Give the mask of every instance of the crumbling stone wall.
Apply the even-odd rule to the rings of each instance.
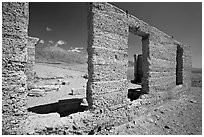
[[[178,83],[183,85],[180,91],[190,90],[191,84],[191,57],[190,46],[183,45],[164,33],[120,9],[108,3],[87,3],[88,13],[88,70],[89,76],[87,84],[87,97],[89,109],[84,112],[77,113],[67,117],[68,124],[72,123],[75,128],[74,130],[89,134],[102,131],[104,126],[106,130],[111,126],[117,126],[128,122],[145,113],[152,107],[169,99],[177,94],[174,89]],[[37,42],[37,38],[28,37],[27,33],[29,16],[28,11],[28,3],[12,3],[3,3],[2,10],[3,21],[2,26],[2,52],[2,77],[3,81],[2,86],[2,95],[3,99],[2,106],[3,132],[11,134],[20,134],[24,130],[19,130],[20,125],[26,118],[27,111],[26,108],[26,99],[27,77],[29,82],[32,82],[34,49],[33,45]],[[126,76],[128,64],[127,53],[129,32],[142,37],[142,66],[143,70],[142,87],[142,91],[147,94],[133,104],[127,97],[128,82]],[[64,130],[72,130],[64,127]]]
[[[126,75],[127,69],[127,50],[128,46],[127,44],[129,32],[142,37],[142,46],[143,56],[142,54],[143,69],[142,88],[143,92],[164,98],[171,95],[172,90],[176,85],[176,79],[182,79],[185,87],[189,89],[190,85],[190,79],[191,55],[189,46],[185,46],[166,34],[153,27],[131,15],[121,10],[116,7],[106,3],[93,3],[89,5],[88,32],[89,35],[88,40],[88,50],[89,56],[88,60],[89,80],[87,86],[87,95],[90,106],[94,108],[107,107],[120,104],[124,101],[125,103],[127,92],[127,79]],[[182,55],[178,52],[179,48],[186,49]],[[110,100],[114,100],[111,103]],[[178,59],[180,55],[180,59]]]
[[[142,49],[143,55],[142,53],[143,63],[143,74],[142,85],[143,91],[150,94],[154,94],[157,96],[165,97],[165,94],[170,95],[172,90],[176,85],[176,70],[178,70],[176,66],[180,67],[181,72],[180,75],[177,75],[177,78],[184,79],[182,80],[187,79],[188,83],[183,84],[183,89],[189,89],[191,85],[190,84],[190,75],[191,59],[190,46],[185,46],[166,34],[138,19],[131,15],[128,16],[129,22],[128,20],[129,26],[129,31],[134,34],[142,37]],[[179,48],[180,47],[185,48],[185,55],[177,55],[177,53],[180,54],[180,52],[177,52]],[[180,60],[186,60],[184,61],[178,61],[178,56],[182,57],[181,58]],[[167,93],[164,92],[169,92]]]
[[[126,13],[123,11],[110,5],[101,3],[93,3],[89,5],[88,12],[88,49],[87,49],[89,57],[88,58],[88,67],[89,77],[87,87],[87,96],[89,104],[92,108],[102,108],[104,107],[109,108],[119,104],[123,104],[127,99],[127,78],[126,74],[128,65],[127,52],[128,44],[127,46],[128,40],[128,27]]]
[[[27,78],[25,73],[26,69],[27,59],[27,35],[29,15],[28,7],[28,3],[7,2],[3,2],[2,5],[2,128],[4,134],[21,134],[19,129],[21,121],[25,120],[27,112],[26,107],[26,102],[27,102],[26,98]]]
[[[147,94],[143,103],[150,106],[156,105],[160,102],[173,98],[180,92],[185,91],[190,89],[191,58],[190,47],[182,44],[178,42],[170,36],[164,33],[131,15],[112,5],[107,3],[92,3],[88,5],[88,52],[89,56],[88,61],[88,65],[89,79],[87,85],[87,98],[90,108],[97,110],[107,110],[111,113],[115,112],[115,115],[121,116],[123,121],[127,121],[144,112],[142,112],[134,106],[129,104],[131,103],[127,99],[127,79],[126,75],[128,63],[127,58],[127,50],[128,46],[127,44],[129,32],[142,37],[142,67],[143,71],[142,84],[142,92]],[[175,91],[178,79],[182,79],[183,85],[179,90]],[[181,47],[183,50],[183,55],[178,51]],[[120,119],[113,116],[111,117],[120,121]],[[129,105],[129,108],[125,107]],[[118,114],[123,113],[122,115]],[[127,119],[122,118],[126,117]]]
[[[33,85],[31,84],[34,82],[35,72],[34,68],[35,60],[35,46],[37,43],[39,39],[40,38],[28,37],[27,44],[27,54],[28,56],[26,69],[27,83],[28,87]]]

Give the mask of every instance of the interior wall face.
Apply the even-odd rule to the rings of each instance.
[[[158,41],[157,38],[151,36],[156,34],[152,34],[150,35],[151,38],[149,40],[149,61],[148,59],[149,67],[149,79],[148,77],[149,85],[149,92],[154,92],[153,94],[160,92],[160,91],[165,92],[165,91],[173,89],[176,85],[176,55],[177,47],[173,42],[172,40],[167,37],[165,38],[164,36],[160,35],[155,35],[158,36],[159,37]]]
[[[2,4],[2,128],[4,133],[13,134],[21,134],[19,129],[21,121],[26,119],[26,90],[27,86],[26,77],[25,70],[26,72],[27,54],[27,33],[28,27],[29,13],[28,9],[29,7],[28,3],[4,2]]]
[[[105,3],[93,3],[88,6],[88,47],[87,49],[89,57],[88,58],[88,67],[89,77],[87,85],[88,90],[87,91],[87,97],[89,104],[90,108],[101,108],[105,107],[108,108],[112,107],[116,105],[125,103],[127,99],[127,74],[128,60],[127,56],[128,40],[128,33],[129,33],[126,14],[125,12],[109,4]]]
[[[182,59],[182,63],[183,69],[182,73],[183,85],[182,83],[184,90],[190,90],[191,86],[191,76],[192,60],[191,47],[188,45],[184,45],[180,43],[179,42],[178,46],[183,49]]]

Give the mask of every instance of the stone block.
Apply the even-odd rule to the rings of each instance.
[[[172,71],[174,70],[170,71],[162,72],[152,71],[148,72],[148,75],[153,78],[158,78],[162,77],[175,76],[176,75],[176,71]]]
[[[159,85],[153,85],[149,86],[149,91],[150,93],[154,93],[156,91],[162,91],[169,90],[173,89],[176,85],[176,81],[172,81],[174,82],[169,82],[163,83]]]
[[[6,12],[4,9],[2,12],[2,21],[4,22],[18,24],[24,24],[26,28],[26,25],[28,25],[28,21],[26,17],[21,15],[22,14],[19,14],[13,11],[14,12]]]
[[[33,56],[31,55],[35,56],[35,48],[28,48],[28,56]]]
[[[92,6],[99,9],[99,10],[104,11],[116,13],[123,14],[125,13],[123,10],[115,6],[105,2],[94,2],[90,4],[93,4],[89,6]]]
[[[176,75],[172,75],[174,76],[162,77],[152,77],[148,78],[149,84],[150,85],[156,85],[154,86],[160,85],[164,83],[164,84],[169,82],[170,83],[177,81],[176,80]]]
[[[164,68],[169,68],[173,69],[176,68],[176,61],[169,61],[161,59],[157,59],[152,57],[152,58],[148,60],[149,66],[150,64],[150,69],[159,68],[163,69]]]
[[[191,68],[192,66],[192,60],[190,59],[183,58],[182,63],[184,64],[182,64],[184,68]]]
[[[106,7],[108,6],[104,6],[104,4],[102,9],[102,4],[96,4],[98,5],[93,4],[92,12],[94,13],[107,14],[107,15],[115,18],[124,22],[128,21],[127,20],[127,17],[126,12],[122,10],[117,8],[118,7],[112,6],[114,5],[109,6],[109,8]],[[105,4],[108,5],[108,4],[109,3]]]
[[[2,7],[2,11],[5,11],[2,13],[6,12],[4,13],[13,13],[18,15],[22,17],[29,17],[29,3],[21,2],[3,2]]]
[[[118,50],[127,52],[128,44],[127,46],[128,42],[128,37],[126,36],[122,36],[114,33],[110,33],[105,31],[103,31],[97,28],[94,28],[93,31],[93,39],[91,39],[89,40],[89,44],[92,44],[92,47],[98,47],[110,49],[114,50]]]
[[[92,64],[107,64],[119,62],[123,63],[123,62],[127,63],[127,52],[123,52],[112,50],[101,48],[91,48],[93,49],[88,49],[89,55],[91,55],[91,58],[88,59],[89,62],[92,62]]]
[[[120,91],[127,90],[128,86],[128,82],[125,78],[125,80],[115,81],[106,81],[94,82],[90,82],[90,80],[87,84],[89,85],[90,89],[90,94],[93,95],[99,95],[107,93],[116,91]]]
[[[128,36],[128,26],[127,22],[123,22],[122,20],[119,20],[113,16],[111,16],[106,14],[102,14],[98,12],[94,12],[93,15],[93,27],[95,27],[101,29],[101,30],[117,34],[124,36]]]
[[[2,44],[4,48],[8,50],[9,51],[5,53],[7,53],[14,52],[11,50],[20,49],[18,50],[22,49],[21,50],[26,47],[26,42],[28,41],[24,38],[18,38],[6,37],[2,37]]]
[[[113,81],[118,80],[127,79],[127,65],[119,64],[110,64],[108,65],[98,65],[88,66],[89,73],[89,77],[91,81]]]
[[[23,25],[19,24],[5,23],[3,23],[2,26],[2,34],[12,35],[16,35],[22,38],[25,37],[26,37],[27,33],[27,27],[26,29]]]
[[[149,55],[151,59],[153,57],[156,58],[170,61],[175,61],[176,59],[176,45],[164,45],[160,46],[162,45],[157,43],[151,42],[149,44],[150,48],[149,49]]]
[[[10,71],[25,71],[25,68],[26,62],[20,62],[14,61],[7,59],[3,60],[5,59],[2,59],[2,65],[5,70]]]
[[[32,62],[34,65],[35,61],[35,55],[29,55],[28,57],[28,61]]]
[[[154,41],[152,42],[163,44],[161,45],[174,44],[175,42],[176,41],[172,38],[168,36],[155,34],[156,33],[150,30],[149,34],[150,34],[148,38],[150,41]]]
[[[105,94],[92,96],[92,108],[110,108],[114,106],[119,104],[123,104],[128,102],[127,96],[127,92],[126,90],[124,91],[118,91],[107,93]]]
[[[137,32],[139,28],[139,24],[141,21],[137,18],[132,15],[129,14],[128,16],[128,20],[129,30],[130,32],[137,35]]]
[[[26,49],[22,50],[18,48],[12,49],[14,50],[10,49],[11,50],[4,48],[6,47],[2,47],[2,54],[3,52],[2,57],[4,59],[9,59],[10,61],[23,62],[27,62],[27,58],[28,60],[27,55]]]

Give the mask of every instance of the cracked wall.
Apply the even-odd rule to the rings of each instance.
[[[143,114],[152,106],[167,100],[172,97],[177,96],[178,92],[174,90],[178,82],[183,84],[180,90],[181,93],[191,88],[191,68],[192,63],[190,46],[183,45],[171,37],[155,28],[118,8],[108,3],[87,3],[88,13],[88,70],[89,76],[87,84],[87,98],[89,105],[89,110],[72,115],[71,119],[75,118],[78,119],[75,123],[84,133],[88,133],[94,129],[103,126],[107,127],[120,125],[126,123]],[[2,117],[4,133],[15,134],[20,134],[20,128],[22,121],[26,119],[27,110],[26,105],[27,83],[32,84],[34,72],[33,66],[34,64],[34,46],[38,40],[37,38],[28,37],[28,28],[29,12],[28,3],[23,3],[3,2],[2,7],[2,57]],[[128,65],[127,51],[128,45],[128,38],[129,32],[142,37],[142,66],[143,70],[142,85],[142,90],[146,95],[144,99],[138,100],[136,104],[132,104],[127,97],[128,82],[126,74]]]

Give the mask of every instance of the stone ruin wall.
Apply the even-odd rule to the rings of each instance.
[[[18,130],[21,121],[26,119],[27,110],[26,105],[27,100],[26,99],[27,78],[25,72],[26,72],[27,56],[27,48],[28,26],[29,16],[28,3],[24,3],[4,2],[2,5],[2,128],[7,132],[15,134],[15,133],[19,133]]]
[[[34,82],[35,72],[34,68],[35,60],[35,46],[37,43],[39,39],[40,38],[28,37],[27,42],[28,42],[27,45],[27,52],[28,56],[26,70],[27,68],[26,73],[27,79],[27,83],[28,89],[30,85],[31,87],[33,82]]]
[[[183,81],[183,89],[190,89],[191,58],[190,47],[177,42],[176,40],[155,28],[116,7],[106,3],[93,3],[89,5],[88,16],[89,14],[88,23],[88,51],[89,55],[88,62],[89,77],[87,94],[91,106],[95,108],[99,108],[103,107],[107,108],[119,105],[125,103],[127,99],[127,74],[128,61],[127,57],[128,39],[129,32],[142,37],[142,48],[143,54],[142,58],[143,62],[143,70],[142,87],[144,92],[157,96],[161,96],[161,98],[165,98],[171,94],[173,88],[176,87],[176,79],[182,81]]]
[[[87,84],[87,98],[89,105],[89,110],[71,115],[79,120],[75,122],[82,131],[88,132],[100,126],[116,126],[126,123],[143,114],[150,108],[171,98],[177,96],[178,93],[174,89],[178,83],[184,85],[179,89],[180,93],[189,90],[191,86],[191,63],[192,65],[190,46],[183,45],[164,33],[118,8],[108,3],[87,3],[88,15],[88,70],[89,76]],[[26,107],[26,94],[27,84],[32,83],[34,57],[34,46],[38,40],[37,38],[28,37],[28,32],[29,10],[28,3],[4,3],[2,5],[2,14],[3,18],[2,29],[2,82],[2,110],[3,128],[6,132],[14,134],[19,134],[19,127],[21,122],[26,119],[27,110]],[[128,38],[129,32],[142,37],[142,58],[143,66],[142,91],[148,95],[145,98],[136,100],[134,105],[127,97],[128,83],[127,79],[128,57],[127,51],[128,45]]]

